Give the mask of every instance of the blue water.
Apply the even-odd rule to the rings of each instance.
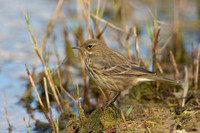
[[[25,91],[28,80],[24,64],[27,64],[31,72],[31,70],[36,57],[29,39],[24,18],[22,11],[23,10],[29,14],[33,30],[36,34],[38,38],[39,42],[41,42],[41,39],[44,35],[46,28],[46,26],[50,19],[56,7],[57,2],[52,0],[42,0],[44,1],[36,0],[22,0],[18,1],[8,0],[0,0],[0,62],[0,116],[0,133],[8,132],[8,125],[6,120],[3,101],[5,96],[7,108],[8,115],[10,124],[14,126],[12,133],[23,132],[27,132],[27,130],[23,118],[25,116],[27,123],[30,118],[31,130],[33,130],[35,120],[31,119],[25,108],[22,107],[18,102]],[[38,119],[42,121],[46,120],[43,114],[37,111],[32,113],[35,119]],[[59,37],[57,43],[60,39]]]
[[[39,45],[40,45],[46,30],[48,22],[49,22],[57,5],[57,1],[53,0],[21,0],[17,1],[9,0],[0,0],[0,117],[0,133],[4,132],[8,132],[8,125],[6,120],[3,102],[5,97],[10,124],[14,126],[12,133],[23,132],[27,132],[26,126],[22,118],[25,117],[27,122],[30,118],[31,131],[31,132],[35,132],[33,131],[35,120],[46,121],[44,115],[38,111],[31,112],[32,114],[28,114],[25,108],[22,107],[18,102],[25,91],[28,80],[24,64],[26,64],[31,72],[32,67],[36,58],[36,55],[30,42],[23,15],[22,11],[28,12],[33,31],[35,32],[38,40]],[[159,6],[149,5],[143,5],[138,1],[131,5],[135,8],[130,14],[130,18],[127,22],[130,26],[134,26],[137,24],[142,28],[142,32],[140,36],[139,36],[140,56],[143,60],[147,57],[151,59],[151,49],[152,44],[148,36],[145,24],[145,20],[153,21],[147,7],[154,11]],[[77,25],[86,23],[76,19],[76,7],[77,9],[76,1],[71,1],[64,5],[63,9],[65,13],[66,23],[70,41],[73,43],[76,43],[72,32]],[[53,32],[56,36],[55,44],[59,51],[60,59],[64,59],[64,49],[62,36],[59,23],[57,20]],[[168,33],[172,31],[172,27],[169,26],[173,24],[173,20],[169,21],[167,20],[173,18],[173,13],[171,10],[168,15],[158,15],[161,20],[167,22],[168,24],[162,26],[161,33],[161,37],[167,34],[164,39],[167,40],[167,37],[171,35]],[[198,46],[198,37],[195,31],[191,33],[184,29],[183,34],[187,38],[184,43],[188,53],[191,49],[190,42],[194,40],[195,53]],[[192,10],[187,10],[195,6],[194,0],[193,3],[187,4],[186,13],[188,13],[193,14],[189,16],[186,14],[184,18],[188,21],[188,25],[197,18],[196,12],[196,8],[192,8]],[[107,30],[104,35],[106,41],[110,47],[115,48],[119,50],[117,43],[110,33]],[[51,39],[47,41],[47,50],[53,51],[51,44],[53,41]],[[135,53],[134,44],[134,40],[131,36],[130,42],[134,53]],[[51,67],[55,68],[55,59],[51,59]],[[173,8],[170,3],[169,5],[164,6],[161,8]],[[125,44],[125,36],[121,36],[121,41]],[[31,106],[33,107],[36,106],[36,99]],[[37,72],[42,70],[40,63]],[[29,116],[34,115],[34,120]],[[137,21],[131,19],[134,16]],[[105,24],[101,24],[102,28]]]

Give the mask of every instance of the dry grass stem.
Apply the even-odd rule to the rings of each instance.
[[[166,47],[168,43],[169,43],[172,38],[172,36],[170,36],[162,47],[162,48],[159,49],[157,53],[158,54],[162,54],[162,53]]]
[[[62,82],[61,73],[59,68],[57,64],[57,73],[59,82],[59,86],[62,94],[64,91],[64,87],[63,89]]]
[[[53,116],[52,115],[50,103],[49,98],[47,86],[47,82],[45,76],[43,79],[44,83],[45,93],[47,104],[48,108],[51,121],[51,126],[53,131],[51,132],[56,133],[54,124],[53,120]]]
[[[118,27],[111,23],[110,23],[107,21],[91,13],[90,15],[96,19],[100,21],[105,24],[109,24],[107,25],[119,31],[126,33],[127,32],[123,29]]]
[[[44,112],[44,114],[50,125],[51,125],[51,122],[44,107],[43,103],[36,88],[35,84],[29,71],[25,63],[26,70],[30,81],[32,85],[37,97],[43,112]]]
[[[81,66],[83,75],[84,85],[84,103],[87,103],[85,104],[90,105],[89,98],[89,91],[87,85],[87,77],[84,65],[84,62],[82,53],[80,53]],[[78,45],[81,45],[80,41]]]
[[[174,0],[174,28],[173,26],[174,30],[174,41],[176,48],[179,48],[178,44],[179,46],[178,39],[179,25],[179,6],[178,8],[179,4],[179,0]]]
[[[128,131],[129,133],[130,131],[128,127],[128,124],[127,124],[125,116],[122,110],[118,107],[114,105],[120,112],[120,114],[122,118],[123,122],[124,121],[126,128]]]
[[[78,103],[77,99],[76,101],[65,89],[63,90],[65,94],[69,96],[75,103]]]
[[[63,11],[60,11],[59,16],[60,23],[63,37],[64,39],[65,44],[68,42],[67,33],[66,29],[65,31],[66,27],[65,24],[66,24]]]
[[[40,52],[38,48],[37,41],[36,37],[32,36],[29,34],[29,37],[31,42],[34,49],[42,64],[44,71],[45,74],[47,78],[53,93],[55,97],[56,101],[57,102],[59,107],[60,107],[62,113],[63,111],[63,110],[59,100],[54,86],[51,79],[46,67],[44,62],[41,56]],[[31,29],[30,30],[32,33]],[[30,26],[29,24],[28,26]]]
[[[79,86],[77,82],[77,87],[78,95],[77,93],[78,99],[78,109],[79,115],[80,119],[79,117],[80,121],[82,121],[82,122],[86,120],[86,115],[85,117],[84,111],[81,105],[79,97]]]
[[[47,86],[47,82],[45,76],[43,79],[44,83],[45,93],[47,103],[48,109],[50,108],[50,104],[48,92]]]
[[[131,51],[129,39],[131,34],[132,29],[130,28],[128,31],[128,26],[127,25],[125,26],[126,32],[126,38],[125,42],[126,40],[126,46],[127,56],[130,60],[133,56],[132,51]]]
[[[192,85],[194,86],[195,81],[195,77],[194,73],[195,69],[194,60],[195,56],[194,58],[194,46],[193,42],[191,43],[192,47]]]
[[[160,72],[161,73],[163,74],[163,70],[160,64],[159,64],[157,61],[156,66],[159,70]]]
[[[156,36],[154,44],[155,42],[158,46],[158,41],[160,33],[161,28],[161,24],[159,22],[158,27],[158,29],[156,35]]]
[[[188,83],[188,69],[185,65],[185,80],[183,85],[184,93],[183,91],[183,96],[182,107],[186,106],[185,105],[186,98],[188,91],[189,86],[188,88],[189,84]]]
[[[103,95],[104,98],[108,100],[108,97],[107,99],[106,95],[102,89],[102,88],[98,86],[99,89]]]
[[[84,18],[86,22],[87,22],[87,17],[84,6],[83,1],[84,0],[80,0],[80,4]],[[89,23],[85,23],[87,24]],[[87,25],[87,26],[88,26],[89,25]]]
[[[136,29],[137,28],[133,27],[133,33],[135,40],[135,47],[137,56],[137,60],[139,66],[140,65],[140,61],[139,48],[137,34]]]
[[[53,16],[48,24],[47,31],[44,37],[43,36],[41,51],[41,55],[42,53],[45,48],[46,42],[48,38],[51,33],[53,28],[58,15],[62,8],[63,4],[63,0],[59,0],[55,11],[53,15]]]
[[[176,62],[173,54],[171,50],[169,52],[170,54],[173,66],[176,73],[176,79],[178,79],[180,75]]]
[[[70,97],[73,101],[77,103],[77,101],[65,90],[62,84],[61,72],[60,71],[59,67],[56,68],[58,68],[57,71],[59,82],[59,86],[61,89],[62,94],[63,92]]]
[[[154,20],[153,23],[153,43],[155,43],[156,35],[157,22]]]
[[[158,48],[157,50],[158,44],[158,39],[160,32],[161,25],[159,23],[158,28],[157,32],[156,30],[157,26],[157,22],[155,20],[153,24],[154,29],[153,38],[153,46],[152,50],[153,56],[153,71],[156,72],[157,72],[156,64],[157,62],[157,52]]]
[[[7,110],[6,103],[6,99],[4,94],[4,108],[6,116],[6,118],[9,128],[8,129],[10,133],[12,131],[12,127],[9,121]]]
[[[48,24],[47,31],[44,37],[43,36],[42,45],[40,49],[41,54],[42,56],[43,51],[45,48],[45,47],[47,40],[51,33],[57,17],[59,12],[60,12],[61,9],[63,4],[63,0],[59,0],[55,11],[53,15],[53,16]],[[38,64],[39,59],[37,58],[34,64],[32,72],[31,71],[32,76],[34,76],[36,68]]]
[[[87,41],[89,39],[90,27],[90,0],[87,0],[87,13],[88,17],[87,15],[87,21],[86,21],[88,26],[87,29]]]
[[[107,27],[107,24],[106,24],[103,29],[96,37],[98,39],[100,39],[100,37],[102,41],[105,42],[103,38],[102,38],[101,38],[103,34]]]
[[[199,88],[198,87],[198,83],[199,71],[199,67],[200,53],[200,44],[199,44],[197,58],[197,63],[196,68],[195,81],[195,89]]]
[[[126,49],[126,48],[123,44],[120,39],[113,31],[109,30],[108,30],[114,38],[116,41],[117,39],[117,41],[122,49]]]
[[[93,36],[94,36],[91,30],[90,29],[90,22],[89,24],[90,16],[90,0],[89,1],[85,1],[85,2],[82,0],[80,0],[80,3],[83,14],[87,27],[87,39],[89,39],[89,32],[93,38]],[[87,8],[88,17],[85,10],[84,3],[86,4]]]
[[[99,15],[100,4],[101,0],[98,0],[97,3],[97,4],[96,16],[100,16]]]
[[[44,72],[48,80],[50,86],[55,97],[56,101],[58,104],[61,110],[62,113],[63,111],[63,110],[59,100],[54,86],[51,79],[49,74],[47,70],[44,62],[41,56],[40,55],[38,48],[36,48],[34,47],[35,45],[34,46],[33,41],[31,41],[33,46],[41,62],[44,70]],[[30,40],[32,40],[31,37]]]
[[[148,133],[152,133],[149,127],[146,127],[146,128],[148,132]]]
[[[105,41],[102,35],[103,32],[102,32],[103,31],[105,30],[103,29],[102,31],[100,29],[99,26],[99,20],[95,19],[91,19],[94,21],[95,33],[95,37],[98,39],[102,40],[104,43]],[[101,0],[98,0],[97,2],[96,15],[97,16],[99,16],[99,13]],[[102,8],[106,7],[105,6],[105,0],[104,3],[102,4],[104,4]],[[104,28],[106,27],[108,26],[106,25],[105,24]]]

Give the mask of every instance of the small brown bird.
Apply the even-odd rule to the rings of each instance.
[[[140,82],[148,81],[152,81],[159,80],[173,82],[178,83],[178,81],[158,76],[156,73],[149,71],[135,63],[131,61],[125,56],[119,52],[115,50],[110,48],[103,42],[99,40],[95,39],[91,39],[86,41],[80,46],[74,47],[72,48],[74,49],[78,49],[83,52],[85,65],[86,68],[90,77],[95,81],[98,86],[104,89],[106,89],[117,92],[117,95],[110,101],[109,101],[107,105],[108,105],[114,102],[119,95],[121,91],[132,88],[132,87],[136,85]]]

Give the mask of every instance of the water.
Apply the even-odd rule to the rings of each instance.
[[[36,34],[39,42],[39,45],[45,33],[48,23],[52,16],[57,4],[57,1],[51,0],[42,0],[44,1],[36,0],[22,0],[18,1],[8,0],[0,0],[0,117],[0,132],[8,132],[8,125],[6,120],[3,102],[5,97],[10,124],[14,126],[12,133],[23,132],[27,132],[26,126],[22,118],[25,117],[27,122],[30,118],[31,132],[34,132],[34,124],[36,120],[46,121],[44,115],[38,111],[35,111],[29,114],[26,109],[21,106],[18,102],[25,91],[28,80],[24,64],[26,64],[31,72],[32,67],[36,58],[36,55],[30,42],[24,18],[22,11],[28,12],[33,30]],[[131,27],[135,21],[134,25],[138,24],[143,31],[139,37],[140,53],[141,58],[144,59],[147,57],[151,58],[150,52],[146,52],[151,50],[151,42],[148,36],[145,24],[145,20],[151,18],[149,11],[146,7],[152,9],[153,5],[141,5],[144,3],[136,2],[133,6],[135,6],[133,15],[137,21],[131,19],[127,22]],[[64,5],[64,9],[68,33],[69,33],[69,38],[71,42],[75,43],[72,32],[74,28],[83,22],[78,22],[76,16],[76,1],[71,1]],[[56,34],[56,39],[55,44],[58,48],[61,59],[64,59],[63,41],[59,23],[57,20],[55,27],[52,34]],[[198,43],[198,35],[194,31],[191,35],[187,28],[183,33],[184,37],[188,38],[184,43],[187,50],[189,52],[191,48],[189,44],[193,39],[195,47],[197,51]],[[185,18],[188,22],[188,26],[190,21],[195,21],[197,18],[196,12],[197,8],[192,8],[193,10],[188,10],[195,6],[194,2],[187,5],[186,12],[193,14],[189,16],[185,14]],[[118,49],[112,44],[117,44],[110,33],[106,31],[105,34],[106,38],[105,39],[109,46]],[[172,11],[167,15],[159,14],[160,18],[164,21],[171,23],[173,23],[167,20],[173,16]],[[161,28],[161,35],[167,34],[165,24],[163,30]],[[48,47],[52,42],[52,40],[48,40],[47,44],[47,49],[51,51],[51,47]],[[55,68],[55,60],[52,60],[52,65],[51,66]],[[38,73],[42,68],[40,64],[37,70]],[[169,3],[169,7],[160,7],[163,8],[173,8]],[[34,107],[37,100],[30,106]],[[125,42],[125,37],[122,37],[122,42]],[[162,4],[157,4],[156,9]],[[132,45],[133,44],[134,40],[131,38]],[[165,40],[170,36],[166,35]],[[132,47],[134,53],[134,44]],[[30,117],[34,115],[34,119]]]
[[[24,116],[26,119],[26,121],[30,121],[32,128],[35,122],[36,121],[30,118],[31,115],[27,113],[26,109],[21,106],[18,102],[25,91],[28,80],[24,64],[28,64],[27,65],[31,71],[32,66],[36,57],[36,55],[33,49],[28,36],[28,31],[26,30],[26,26],[23,15],[22,10],[29,13],[31,22],[34,32],[37,33],[38,41],[43,37],[46,26],[48,22],[51,18],[57,4],[57,1],[45,0],[42,1],[38,0],[33,0],[35,1],[27,0],[15,1],[11,0],[3,1],[5,0],[0,0],[0,27],[1,25],[0,34],[0,108],[0,132],[8,132],[8,125],[6,120],[3,102],[5,96],[9,120],[11,125],[15,126],[14,127],[12,132],[26,132],[27,130],[23,118]],[[43,121],[46,120],[43,114],[36,111],[32,113],[35,119],[39,119]]]

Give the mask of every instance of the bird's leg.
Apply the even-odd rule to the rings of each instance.
[[[120,94],[120,92],[117,92],[115,96],[109,101],[104,105],[104,107],[108,107],[109,105],[114,103]]]

